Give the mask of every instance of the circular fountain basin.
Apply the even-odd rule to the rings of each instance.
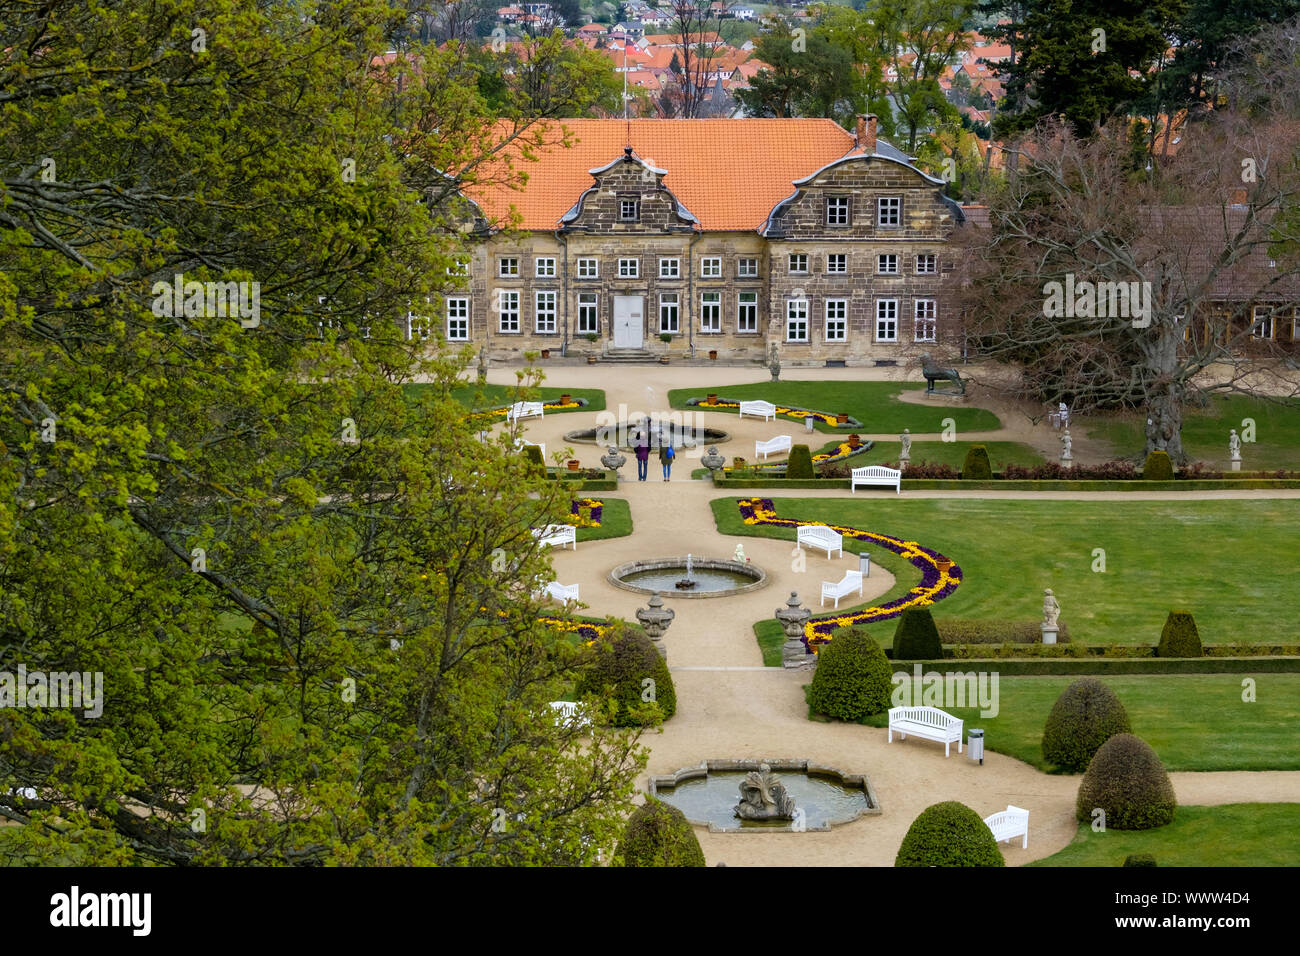
[[[686,449],[723,443],[730,440],[730,434],[720,429],[686,425],[677,422],[652,420],[649,432],[651,447],[656,450],[669,443],[675,449]],[[641,425],[625,424],[621,426],[605,426],[568,432],[563,436],[566,442],[597,444],[601,446],[614,445],[624,449],[631,449],[644,429]]]
[[[692,556],[692,569],[689,577],[695,586],[689,589],[678,589],[677,583],[687,578],[686,556],[628,562],[616,567],[608,574],[608,580],[618,588],[645,594],[659,592],[662,597],[704,598],[732,596],[758,590],[768,584],[768,576],[763,569],[751,563],[696,557]]]
[[[802,830],[823,831],[881,811],[876,795],[865,775],[847,773],[837,768],[818,765],[810,761],[786,759],[753,760],[707,760],[697,767],[685,768],[671,775],[650,777],[649,794],[680,809],[691,824],[708,827],[710,832],[796,832],[796,827],[789,821],[765,821],[743,820],[735,816],[734,808],[739,801],[739,785],[748,772],[758,770],[765,762],[794,799],[796,810],[803,810]]]

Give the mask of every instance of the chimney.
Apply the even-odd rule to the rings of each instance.
[[[857,147],[867,153],[872,154],[876,153],[877,116],[873,114],[861,114],[857,117],[856,134],[855,140]]]
[[[1239,207],[1243,207],[1247,205],[1247,189],[1243,187],[1229,189],[1229,202],[1232,206]]]

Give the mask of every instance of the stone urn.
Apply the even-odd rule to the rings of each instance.
[[[607,470],[613,471],[617,474],[619,468],[626,463],[626,456],[620,453],[616,446],[610,445],[606,454],[602,456],[600,460]]]
[[[803,640],[804,626],[813,614],[809,609],[803,608],[796,592],[792,591],[784,607],[776,610],[773,615],[782,626],[786,637],[782,650],[783,667],[789,669],[815,667],[816,657],[809,654]]]
[[[655,591],[652,595],[646,608],[639,608],[635,613],[636,618],[652,641],[659,654],[666,659],[666,649],[662,642],[662,637],[675,616],[675,612],[664,605],[659,591]]]
[[[715,472],[725,464],[726,459],[717,451],[716,447],[711,446],[701,458],[701,463],[712,472]]]

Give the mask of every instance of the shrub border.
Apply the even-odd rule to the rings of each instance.
[[[1043,479],[1039,480],[1004,480],[980,481],[956,479],[909,479],[904,471],[902,481],[912,490],[1014,490],[1037,491],[1136,491],[1270,490],[1300,488],[1300,479],[1196,479],[1164,481],[1080,479],[1076,480]],[[850,479],[834,479],[724,478],[715,473],[713,479],[715,487],[741,489],[762,488],[785,489],[850,489]]]
[[[1043,676],[1047,675],[1076,676],[1136,675],[1209,674],[1300,673],[1300,657],[1204,658],[1200,659],[1102,658],[1044,658],[1034,659],[996,658],[944,659],[940,661],[889,661],[895,673],[913,673],[915,665],[919,664],[923,673],[929,671],[995,671],[1001,676]]]

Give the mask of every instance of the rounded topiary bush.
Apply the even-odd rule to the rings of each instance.
[[[1143,470],[1143,478],[1149,480],[1170,481],[1174,479],[1174,471],[1172,462],[1166,451],[1153,451],[1147,456]]]
[[[787,460],[786,477],[790,479],[810,479],[816,477],[813,468],[811,451],[808,445],[797,444],[792,446]]]
[[[608,640],[597,644],[593,658],[584,670],[577,684],[577,695],[582,698],[594,696],[606,702],[606,706],[598,706],[598,712],[608,714],[613,726],[653,726],[675,714],[675,689],[665,660],[658,652],[649,637],[637,630],[628,627]]]
[[[1163,628],[1156,652],[1156,657],[1199,658],[1203,656],[1203,647],[1192,613],[1185,611],[1170,611]]]
[[[616,859],[623,867],[705,867],[706,860],[693,828],[679,809],[650,797],[645,804],[635,810],[628,820],[616,852]]]
[[[1156,859],[1152,854],[1145,853],[1129,854],[1123,862],[1123,867],[1158,867]]]
[[[1091,761],[1080,785],[1076,802],[1076,818],[1081,821],[1092,821],[1097,807],[1105,812],[1105,825],[1109,828],[1123,830],[1141,830],[1164,826],[1173,820],[1177,802],[1170,780],[1158,756],[1146,742],[1129,732],[1113,736],[1103,744]]]
[[[959,802],[949,801],[930,806],[914,820],[901,845],[895,861],[895,867],[1003,867],[1005,863],[992,832],[975,811]]]
[[[930,611],[927,607],[915,607],[905,609],[900,616],[893,640],[893,659],[898,660],[937,660],[943,657],[941,641]]]
[[[992,475],[991,465],[986,446],[982,444],[973,444],[967,451],[961,472],[961,479],[978,480],[992,480]]]
[[[1131,727],[1125,708],[1111,689],[1097,678],[1087,677],[1072,682],[1058,697],[1045,723],[1042,741],[1043,758],[1065,772],[1084,772],[1095,754],[1106,741],[1116,734],[1130,733]]]
[[[820,649],[809,695],[809,704],[814,713],[849,721],[886,711],[890,706],[892,669],[883,651],[864,629],[843,628],[835,631],[832,640]]]

